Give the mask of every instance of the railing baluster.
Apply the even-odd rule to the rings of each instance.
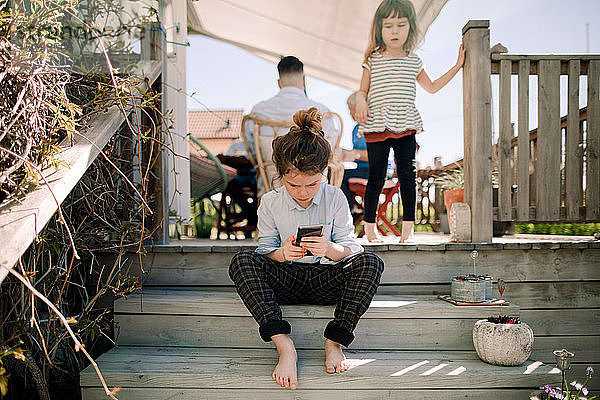
[[[565,156],[565,197],[566,219],[575,221],[580,218],[579,209],[581,205],[582,197],[581,166],[580,160],[582,156],[579,139],[579,90],[580,60],[570,60],[568,64],[569,71],[568,78],[568,112],[566,133]]]
[[[529,134],[529,84],[530,60],[520,60],[518,67],[518,144],[517,150],[518,152],[517,167],[518,172],[517,209],[517,220],[522,221],[526,221],[530,220],[529,173],[530,149]]]
[[[499,100],[499,136],[497,149],[498,155],[499,182],[498,205],[498,219],[501,221],[512,221],[512,216],[511,187],[512,187],[511,154],[511,141],[512,137],[511,118],[511,77],[512,61],[503,59],[500,63],[500,81]]]
[[[537,190],[536,220],[541,221],[557,221],[560,217],[560,166],[561,156],[560,101],[560,60],[540,60],[538,67],[539,72],[538,91],[538,110],[539,122],[537,145],[538,152],[537,159]]]
[[[587,220],[596,220],[600,219],[600,101],[599,97],[600,93],[600,60],[590,60],[588,68],[588,73],[587,77],[588,85],[587,133],[586,154],[586,163],[587,167],[586,182],[586,216]]]

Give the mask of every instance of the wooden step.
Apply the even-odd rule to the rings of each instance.
[[[96,360],[110,388],[118,385],[121,389],[118,395],[120,400],[139,399],[302,399],[306,400],[361,399],[404,399],[409,398],[450,399],[467,398],[472,399],[523,398],[534,389],[544,384],[560,384],[560,372],[552,366],[531,359],[519,367],[501,367],[482,363],[473,351],[418,352],[394,351],[345,351],[352,368],[343,374],[327,374],[324,370],[324,356],[321,350],[299,350],[299,388],[295,391],[283,390],[270,377],[277,360],[275,349],[185,348],[163,348],[118,346]],[[83,400],[93,400],[105,398],[94,370],[90,366],[81,373]],[[575,364],[570,372],[577,377],[585,374],[585,365]]]
[[[384,260],[385,269],[380,282],[385,285],[400,285],[447,284],[452,276],[472,273],[471,250],[478,248],[477,272],[504,279],[508,283],[560,281],[566,283],[584,280],[600,281],[600,249],[589,247],[600,243],[590,242],[563,242],[559,243],[545,242],[541,243],[493,243],[485,244],[449,243],[406,245],[383,245],[365,244],[366,249],[375,253]],[[235,253],[241,250],[252,250],[256,248],[256,244],[230,245],[181,245],[154,246],[142,260],[145,272],[142,279],[146,286],[233,286],[228,274],[229,264]],[[140,276],[139,262],[136,255],[130,254],[132,263],[130,274]],[[108,260],[106,265],[113,265]]]
[[[146,289],[143,294],[135,294],[115,302],[116,342],[121,345],[208,347],[269,348],[272,344],[263,342],[258,335],[258,326],[235,292],[167,289]],[[500,313],[499,307],[483,306],[456,306],[428,295],[409,296],[377,295],[355,330],[356,340],[351,344],[351,349],[438,350],[472,350],[472,327],[477,320]],[[321,349],[323,342],[323,331],[328,321],[332,319],[334,306],[297,305],[281,307],[284,317],[292,326],[292,337],[299,349]],[[502,307],[503,312],[512,315],[519,315],[519,308],[514,305]]]

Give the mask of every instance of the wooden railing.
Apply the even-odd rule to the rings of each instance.
[[[491,54],[489,40],[489,21],[468,21],[463,30],[463,42],[467,52],[463,71],[465,201],[472,207],[472,241],[490,241],[492,234],[492,159],[491,74],[499,74],[499,138],[497,146],[498,179],[499,183],[497,219],[501,221],[576,221],[587,222],[600,221],[600,55],[527,55]],[[538,98],[537,111],[539,124],[533,140],[529,130],[529,88],[531,75],[538,75]],[[513,135],[511,109],[511,75],[518,75],[517,112],[517,137]],[[568,112],[563,126],[560,115],[560,75],[568,75]],[[579,107],[580,76],[587,76],[587,105],[584,122]]]
[[[434,159],[434,165],[416,171],[417,194],[416,201],[416,215],[415,224],[424,226],[428,225],[433,231],[440,231],[441,216],[444,211],[443,190],[438,186],[434,182],[437,177],[443,174],[462,168],[463,164],[462,159],[446,165],[442,165],[440,156]],[[398,195],[388,206],[386,212],[386,216],[391,223],[400,226],[403,216],[402,204]]]
[[[497,148],[499,187],[497,219],[501,221],[535,221],[594,222],[600,220],[600,118],[599,107],[600,55],[527,55],[491,54],[492,74],[499,74],[499,136]],[[531,75],[538,75],[538,128],[529,132],[529,88]],[[511,85],[512,75],[518,76],[517,115],[518,134],[515,138],[512,128],[511,101]],[[568,76],[567,100],[568,114],[560,118],[560,75]],[[580,110],[580,76],[587,76],[587,106]]]
[[[61,166],[57,169],[49,167],[42,171],[44,178],[40,182],[45,182],[17,201],[0,204],[0,242],[3,250],[0,255],[0,272],[0,283],[15,264],[52,217],[57,212],[58,208],[108,142],[130,116],[133,111],[114,105],[105,112],[95,114],[87,124],[89,128],[80,135],[76,135],[73,143],[66,141],[60,145],[63,150],[58,156],[69,166]],[[160,91],[160,80],[162,69],[161,52],[156,49],[162,42],[162,35],[151,33],[142,41],[142,58],[137,65],[142,81]],[[162,197],[161,173],[159,169],[155,173],[160,181],[155,183],[153,188],[154,196]],[[157,222],[163,220],[162,205],[160,199],[154,217]]]

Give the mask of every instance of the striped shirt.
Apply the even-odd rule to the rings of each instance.
[[[367,102],[370,113],[366,124],[360,127],[359,133],[382,132],[387,129],[393,132],[400,133],[409,130],[414,130],[418,133],[423,130],[422,121],[419,113],[414,104],[416,93],[416,77],[423,68],[422,60],[415,54],[411,52],[404,58],[386,58],[381,53],[375,52],[368,59],[367,63],[362,66],[370,71],[370,84]]]

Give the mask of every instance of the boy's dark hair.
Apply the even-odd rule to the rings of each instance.
[[[278,72],[280,77],[287,74],[298,73],[303,74],[303,63],[297,58],[293,56],[286,56],[281,59],[277,66]]]
[[[273,152],[272,159],[278,174],[279,178],[293,170],[306,174],[316,174],[323,173],[326,169],[332,154],[331,146],[324,136],[321,123],[322,119],[322,115],[317,108],[313,107],[307,110],[301,110],[295,113],[293,119],[295,125],[291,127],[289,132],[284,135],[276,137],[273,142]]]

